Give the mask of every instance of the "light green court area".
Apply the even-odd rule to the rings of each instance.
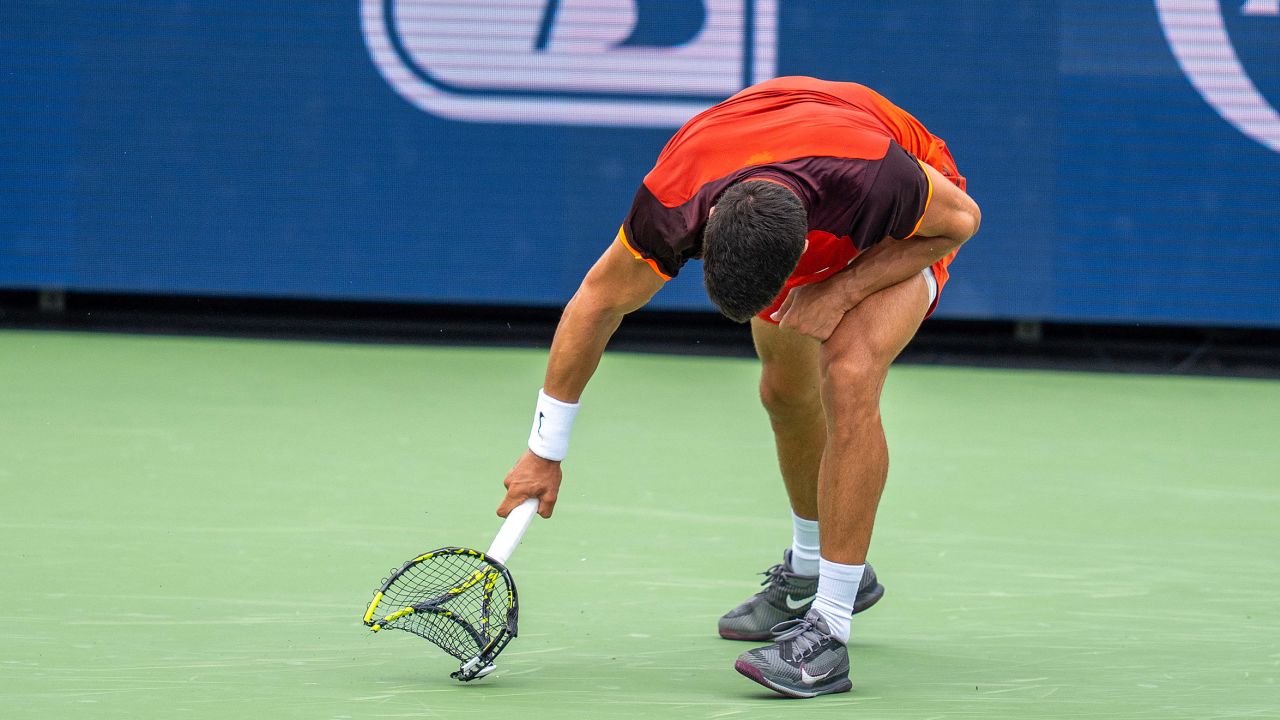
[[[464,686],[447,678],[457,663],[414,635],[368,632],[359,621],[372,592],[393,567],[422,551],[451,543],[485,548],[496,530],[502,478],[523,447],[545,358],[535,351],[6,332],[0,334],[0,718],[655,718],[1260,718],[1280,715],[1280,382],[904,367],[892,372],[883,403],[894,461],[871,552],[887,597],[853,625],[854,693],[803,701],[778,699],[731,670],[734,657],[749,646],[718,639],[715,618],[750,594],[789,541],[789,521],[751,360],[609,355],[584,399],[556,518],[535,522],[510,564],[521,593],[521,632],[490,677]]]

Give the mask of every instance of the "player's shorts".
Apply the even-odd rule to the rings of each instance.
[[[860,253],[847,239],[834,237],[828,233],[814,231],[809,234],[809,245],[796,268],[776,299],[756,316],[760,319],[773,324],[778,324],[770,316],[781,307],[792,288],[820,282],[843,270]],[[942,138],[933,137],[929,145],[918,157],[936,170],[962,190],[967,190],[967,181],[958,171],[955,161]],[[956,254],[954,250],[925,270],[926,280],[930,285],[930,302],[926,317],[932,315],[937,306],[942,290],[949,278],[949,266]]]

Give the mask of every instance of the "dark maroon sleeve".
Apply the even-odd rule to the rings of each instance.
[[[666,207],[654,197],[643,183],[636,194],[631,208],[623,224],[623,230],[630,248],[648,260],[652,260],[666,276],[675,277],[686,262],[700,253],[700,230],[688,205],[672,208]]]
[[[851,237],[857,247],[866,249],[888,236],[900,239],[910,236],[915,230],[927,206],[930,190],[929,180],[923,169],[913,156],[895,142],[891,142],[888,152],[878,163],[878,171],[856,215]]]

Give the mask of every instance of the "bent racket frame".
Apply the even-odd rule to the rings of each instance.
[[[511,512],[486,553],[463,547],[444,547],[424,553],[407,562],[386,580],[375,594],[363,618],[364,624],[376,632],[388,628],[402,629],[423,637],[461,661],[461,667],[450,676],[464,682],[485,676],[495,669],[494,660],[518,633],[518,597],[515,584],[505,564],[527,529],[538,506],[538,500],[531,497]],[[428,593],[416,592],[414,576],[425,563],[459,561],[466,562],[473,567]],[[480,605],[477,622],[454,610],[449,607],[449,602],[478,586],[480,587]],[[449,633],[428,632],[442,626],[425,620],[421,625],[397,622],[414,615],[426,615],[438,621],[456,626],[471,642],[466,649]],[[391,594],[399,599],[394,610],[375,619],[384,601]],[[422,595],[405,600],[403,592],[393,593],[392,589],[402,580],[409,584],[413,595]],[[494,607],[494,593],[500,589],[506,608]]]
[[[482,676],[493,670],[492,661],[518,633],[518,594],[508,569],[494,557],[469,548],[445,547],[424,553],[407,562],[387,579],[376,593],[364,616],[364,623],[375,632],[388,628],[404,629],[424,637],[464,663],[452,676],[464,682]],[[481,565],[465,577],[460,576],[454,585],[430,597],[408,604],[395,606],[392,612],[375,619],[390,589],[422,564],[446,561],[450,556],[469,558]],[[474,654],[462,652],[462,643],[443,641],[450,633],[428,633],[396,623],[411,615],[431,615],[440,623],[448,623],[458,628],[478,651]],[[478,619],[468,618],[469,613],[458,613],[449,607],[448,602],[479,585],[481,592],[481,605]],[[501,584],[506,607],[494,607],[494,591]],[[440,627],[428,621],[426,627]]]

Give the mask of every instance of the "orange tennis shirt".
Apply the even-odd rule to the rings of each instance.
[[[908,238],[917,230],[933,191],[920,162],[926,162],[964,190],[965,183],[943,141],[933,135],[915,118],[866,86],[804,77],[781,77],[750,87],[689,120],[670,140],[638,190],[619,236],[635,257],[645,260],[663,278],[675,277],[687,260],[701,256],[702,238],[710,208],[728,186],[748,178],[770,179],[794,190],[808,211],[808,248],[773,306],[760,315],[766,319],[793,287],[820,281],[842,270],[860,252],[887,237]],[[952,254],[932,266],[940,289],[945,283]]]

